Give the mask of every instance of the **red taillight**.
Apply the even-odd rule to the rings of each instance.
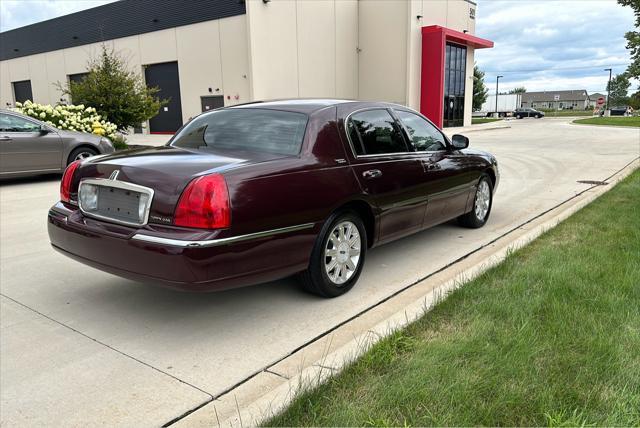
[[[65,170],[61,181],[60,190],[60,197],[61,201],[66,202],[70,202],[71,184],[75,171],[79,165],[81,161],[77,160],[67,166]]]
[[[228,192],[225,180],[223,176],[218,174],[212,174],[199,177],[191,181],[182,193],[175,211],[174,220],[174,225],[197,228],[214,229],[226,228],[230,226],[230,209]]]

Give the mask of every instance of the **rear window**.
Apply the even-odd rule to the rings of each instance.
[[[186,125],[174,138],[171,145],[177,147],[196,149],[214,148],[257,151],[288,155],[297,155],[301,148],[308,117],[301,113],[253,108],[219,110],[199,116]]]

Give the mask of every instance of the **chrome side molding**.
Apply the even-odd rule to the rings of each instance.
[[[281,228],[224,238],[198,241],[190,240],[181,240],[161,237],[138,233],[131,237],[132,240],[147,242],[170,246],[196,248],[222,246],[244,241],[273,236],[275,235],[297,231],[308,229],[313,227],[315,223],[308,223]]]

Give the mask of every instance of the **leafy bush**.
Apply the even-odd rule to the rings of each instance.
[[[87,64],[88,74],[78,82],[71,81],[63,85],[58,81],[57,86],[63,95],[67,96],[76,104],[90,105],[96,108],[98,113],[108,118],[121,130],[136,126],[157,115],[161,107],[167,104],[169,100],[162,100],[157,97],[160,89],[156,87],[147,87],[141,75],[132,71],[127,62],[121,55],[103,45],[100,56],[89,60]]]
[[[55,106],[38,104],[27,100],[24,104],[17,102],[16,106],[13,110],[28,116],[35,118],[59,129],[91,133],[98,135],[105,136],[111,139],[117,138],[117,126],[101,117],[93,107],[86,107],[82,104],[78,105],[61,105]]]

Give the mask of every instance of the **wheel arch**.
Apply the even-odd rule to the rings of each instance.
[[[495,187],[496,183],[496,176],[495,171],[491,168],[487,168],[484,172],[490,177],[491,181],[492,187]]]
[[[66,161],[65,165],[63,166],[65,167],[72,161],[71,156],[73,153],[79,149],[90,149],[93,151],[97,152],[97,154],[100,154],[100,149],[94,145],[93,145],[89,143],[81,143],[81,144],[71,147],[67,154]]]
[[[354,211],[359,215],[365,225],[367,237],[367,247],[371,248],[375,242],[376,234],[376,218],[372,206],[367,202],[359,199],[350,201],[341,205],[333,211],[335,213],[345,211]]]

